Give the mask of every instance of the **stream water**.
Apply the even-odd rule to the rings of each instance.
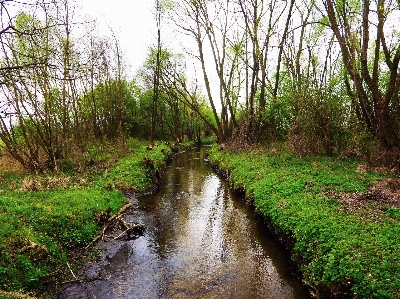
[[[267,229],[243,200],[230,191],[225,181],[215,174],[204,159],[204,148],[200,151],[196,150],[179,155],[171,164],[164,175],[159,191],[155,194],[140,198],[137,202],[133,201],[137,206],[132,213],[126,216],[126,221],[143,223],[147,227],[143,235],[136,239],[127,241],[115,240],[99,244],[101,256],[97,262],[85,264],[79,277],[85,277],[82,281],[65,285],[59,298],[95,298],[100,299],[123,298],[133,299],[158,298],[253,298],[295,299],[310,298],[306,288],[291,274],[288,255],[267,231]]]

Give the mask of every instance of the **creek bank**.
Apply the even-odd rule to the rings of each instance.
[[[209,155],[210,162],[216,170],[228,179],[230,187],[246,197],[264,218],[267,224],[280,242],[290,250],[293,262],[298,268],[304,283],[315,298],[400,298],[400,246],[398,241],[400,213],[396,199],[378,199],[387,193],[377,192],[374,186],[377,181],[379,187],[384,180],[382,176],[372,172],[362,173],[357,171],[358,162],[350,160],[337,161],[322,157],[300,159],[288,155],[270,156],[266,153],[258,154],[248,152],[232,153],[213,147]],[[349,209],[344,204],[349,197],[361,203],[357,205],[357,209]],[[392,180],[390,186],[397,186]]]
[[[146,145],[137,143],[129,156],[122,159],[111,169],[92,177],[81,186],[74,183],[67,177],[62,180],[63,184],[56,187],[43,189],[37,188],[25,191],[0,190],[0,222],[8,224],[0,228],[0,298],[19,298],[19,291],[39,297],[47,296],[54,299],[63,281],[74,279],[73,275],[77,272],[85,257],[96,255],[96,250],[85,251],[84,249],[98,233],[102,225],[107,222],[108,218],[119,211],[129,201],[122,193],[133,201],[133,210],[135,197],[156,190],[168,162],[179,152],[192,147],[188,143],[172,146],[162,143],[150,150],[146,149]],[[34,183],[44,179],[30,176],[30,180]],[[103,212],[103,222],[99,219]]]
[[[86,264],[78,276],[83,281],[69,284],[61,293],[59,299],[76,298],[80,297],[115,298],[271,298],[301,299],[309,298],[308,291],[290,273],[287,261],[290,259],[270,236],[264,234],[265,228],[253,212],[234,194],[229,190],[228,185],[215,174],[203,158],[205,149],[191,151],[179,156],[168,167],[157,194],[138,199],[140,204],[132,215],[127,215],[127,221],[138,221],[147,225],[143,236],[132,242],[122,242],[113,240],[97,243],[100,255],[94,263]]]
[[[294,251],[295,240],[291,234],[287,234],[278,227],[274,225],[270,218],[267,217],[258,210],[254,204],[254,197],[250,197],[246,194],[246,190],[243,186],[235,187],[235,183],[230,178],[230,171],[226,169],[220,167],[219,162],[214,160],[209,161],[209,154],[207,159],[210,163],[210,167],[221,177],[228,182],[230,189],[236,194],[245,200],[246,204],[253,208],[255,213],[260,219],[268,230],[271,235],[280,243],[291,256]],[[311,285],[307,284],[302,278],[302,274],[299,266],[301,262],[291,260],[290,263],[292,273],[307,287],[312,297],[318,298],[315,293],[315,288]]]
[[[86,247],[79,250],[78,259],[79,265],[76,269],[78,274],[76,277],[71,270],[72,277],[68,274],[69,280],[64,280],[61,287],[65,287],[68,284],[78,282],[94,282],[102,279],[100,273],[103,268],[109,266],[113,259],[117,259],[121,252],[126,249],[126,242],[137,238],[142,235],[147,227],[142,223],[132,222],[129,220],[136,210],[138,206],[138,198],[147,195],[152,194],[158,190],[162,177],[166,170],[169,163],[179,154],[193,149],[193,144],[189,142],[176,144],[171,144],[167,142],[150,146],[143,146],[131,155],[121,160],[111,171],[104,175],[100,182],[105,185],[106,189],[115,189],[120,191],[127,199],[129,203],[125,205],[126,209],[122,208],[119,212],[113,215],[107,214],[105,221],[101,224],[97,216],[97,222],[103,231],[96,237]],[[95,254],[91,254],[90,247],[93,247]],[[95,267],[91,267],[92,263]]]

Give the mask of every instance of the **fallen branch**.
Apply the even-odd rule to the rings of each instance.
[[[126,209],[132,206],[132,205],[133,204],[129,203],[124,206],[115,214],[108,219],[106,224],[104,226],[100,234],[93,239],[90,244],[89,244],[85,247],[85,251],[86,250],[90,247],[98,240],[103,237],[104,234],[108,228],[113,222],[116,218],[118,218],[121,214],[125,212]]]
[[[123,235],[128,233],[132,231],[138,231],[142,232],[144,230],[145,226],[142,224],[137,224],[133,225],[129,225],[131,226],[129,227],[124,231],[116,237],[113,239],[116,240],[123,236]]]
[[[65,281],[61,282],[61,284],[79,283],[84,283],[91,282],[102,279],[101,275],[101,271],[98,271],[93,277],[89,278],[77,279]]]
[[[123,220],[124,219],[119,218],[119,220],[125,228],[127,230],[129,230],[131,227],[132,226]]]

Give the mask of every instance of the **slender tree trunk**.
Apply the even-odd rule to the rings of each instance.
[[[276,98],[278,93],[279,84],[280,76],[280,70],[282,55],[285,41],[286,41],[287,34],[290,22],[292,16],[292,12],[295,1],[296,0],[291,0],[288,15],[287,17],[285,26],[281,41],[279,47],[279,51],[277,60],[277,64],[276,75],[275,84],[273,92],[273,97]]]
[[[155,133],[157,118],[157,106],[159,94],[159,87],[161,67],[160,65],[161,45],[161,13],[160,0],[156,0],[156,9],[157,33],[157,44],[156,63],[154,75],[153,99],[152,104],[151,127],[151,133],[150,140],[151,144],[154,144],[155,137]]]
[[[397,116],[393,116],[391,112],[391,102],[393,102],[395,93],[399,93],[400,85],[399,62],[400,60],[400,47],[399,45],[392,59],[387,47],[385,40],[383,27],[385,19],[383,15],[385,0],[378,0],[378,18],[377,35],[373,60],[372,75],[368,66],[368,51],[370,32],[369,33],[371,7],[370,9],[370,0],[362,0],[362,36],[358,38],[355,34],[351,32],[350,26],[347,21],[343,16],[346,16],[346,12],[342,13],[343,22],[338,22],[336,14],[335,6],[332,0],[326,0],[326,7],[331,27],[339,43],[341,50],[344,63],[347,70],[354,83],[363,117],[367,125],[383,147],[390,150],[399,146],[400,140],[399,132],[395,130],[396,125],[399,121]],[[387,66],[390,71],[389,83],[387,85],[386,92],[382,92],[379,85],[380,79],[378,68],[381,51],[381,46],[384,53]],[[350,37],[350,42],[346,39],[342,32],[345,32],[348,37]],[[357,69],[358,60],[362,70]],[[357,46],[361,43],[361,49]],[[343,31],[340,26],[344,26]]]

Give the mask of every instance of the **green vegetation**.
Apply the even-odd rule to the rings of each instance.
[[[31,289],[38,286],[40,280],[54,270],[52,266],[57,266],[60,262],[65,265],[66,261],[65,250],[88,244],[98,232],[95,215],[110,208],[113,214],[127,201],[118,190],[105,192],[100,188],[95,189],[77,190],[41,191],[37,192],[8,192],[0,196],[0,219],[3,224],[0,230],[1,248],[2,252],[0,261],[0,285],[2,289],[7,290]]]
[[[0,291],[0,298],[5,299],[33,299],[35,298],[31,297],[28,295],[17,292],[6,292]]]
[[[34,175],[1,173],[0,208],[0,239],[0,289],[6,291],[36,291],[40,290],[44,282],[53,281],[51,285],[56,285],[57,281],[54,277],[59,276],[65,271],[69,252],[84,247],[98,234],[100,228],[96,221],[99,214],[103,211],[109,211],[111,215],[118,211],[128,201],[119,190],[143,193],[153,188],[154,182],[153,178],[166,167],[166,161],[172,156],[172,149],[163,144],[148,150],[144,144],[136,140],[129,140],[128,145],[131,149],[131,153],[117,163],[109,170],[102,171],[98,169],[90,176],[91,182],[86,182],[81,174],[82,184],[78,184],[79,180],[64,174],[60,174],[51,178],[43,175]],[[104,157],[112,154],[99,152],[93,156],[95,165],[101,162]],[[1,293],[0,298],[13,298],[19,294]]]
[[[336,291],[351,294],[358,298],[400,298],[400,246],[398,239],[400,232],[400,209],[381,202],[379,196],[359,197],[381,177],[374,172],[362,173],[356,171],[358,165],[356,161],[346,159],[338,161],[328,157],[296,158],[289,154],[280,156],[271,156],[267,154],[241,153],[230,153],[218,150],[214,146],[209,158],[216,167],[228,173],[230,185],[234,188],[245,192],[247,197],[252,199],[257,210],[270,221],[278,234],[294,242],[292,258],[300,267],[305,282],[315,287],[319,295],[324,298],[329,294]],[[362,203],[354,208],[350,204],[355,201]]]
[[[142,146],[138,148],[129,156],[120,160],[116,166],[110,171],[104,174],[104,175],[100,180],[101,185],[114,188],[121,190],[129,189],[137,193],[143,193],[151,188],[157,171],[160,172],[165,166],[167,161],[172,154],[172,149],[164,143],[156,147],[151,150],[147,150],[145,146]]]
[[[224,1],[220,0],[154,1],[158,29],[167,17],[178,32],[187,34],[197,47],[185,55],[163,47],[159,30],[157,49],[151,48],[134,81],[125,81],[129,77],[119,42],[96,32],[94,23],[79,19],[77,0],[51,1],[47,4],[36,0],[28,1],[0,1],[4,14],[0,14],[0,87],[0,219],[4,224],[0,229],[0,289],[13,290],[38,288],[47,277],[65,267],[68,249],[86,244],[98,231],[95,214],[105,209],[115,212],[125,201],[118,190],[139,193],[147,192],[160,177],[167,159],[178,149],[165,144],[155,145],[154,140],[173,140],[179,142],[215,138],[220,145],[239,151],[257,144],[283,143],[291,151],[277,156],[213,151],[211,159],[230,174],[231,185],[253,199],[257,209],[267,217],[280,232],[295,242],[292,257],[300,266],[306,282],[316,286],[320,294],[327,292],[351,293],[361,298],[395,298],[400,296],[399,246],[395,241],[399,232],[400,210],[377,191],[361,195],[380,178],[377,174],[356,172],[357,162],[350,160],[336,160],[319,156],[338,157],[352,155],[363,159],[369,167],[385,167],[400,172],[400,63],[399,32],[393,24],[398,20],[398,1],[278,1]],[[200,68],[191,81],[186,74],[193,57]],[[145,149],[149,145],[130,138],[149,138],[152,149]],[[218,81],[219,90],[212,87],[210,77]],[[204,55],[204,49],[211,49],[214,55]]]

